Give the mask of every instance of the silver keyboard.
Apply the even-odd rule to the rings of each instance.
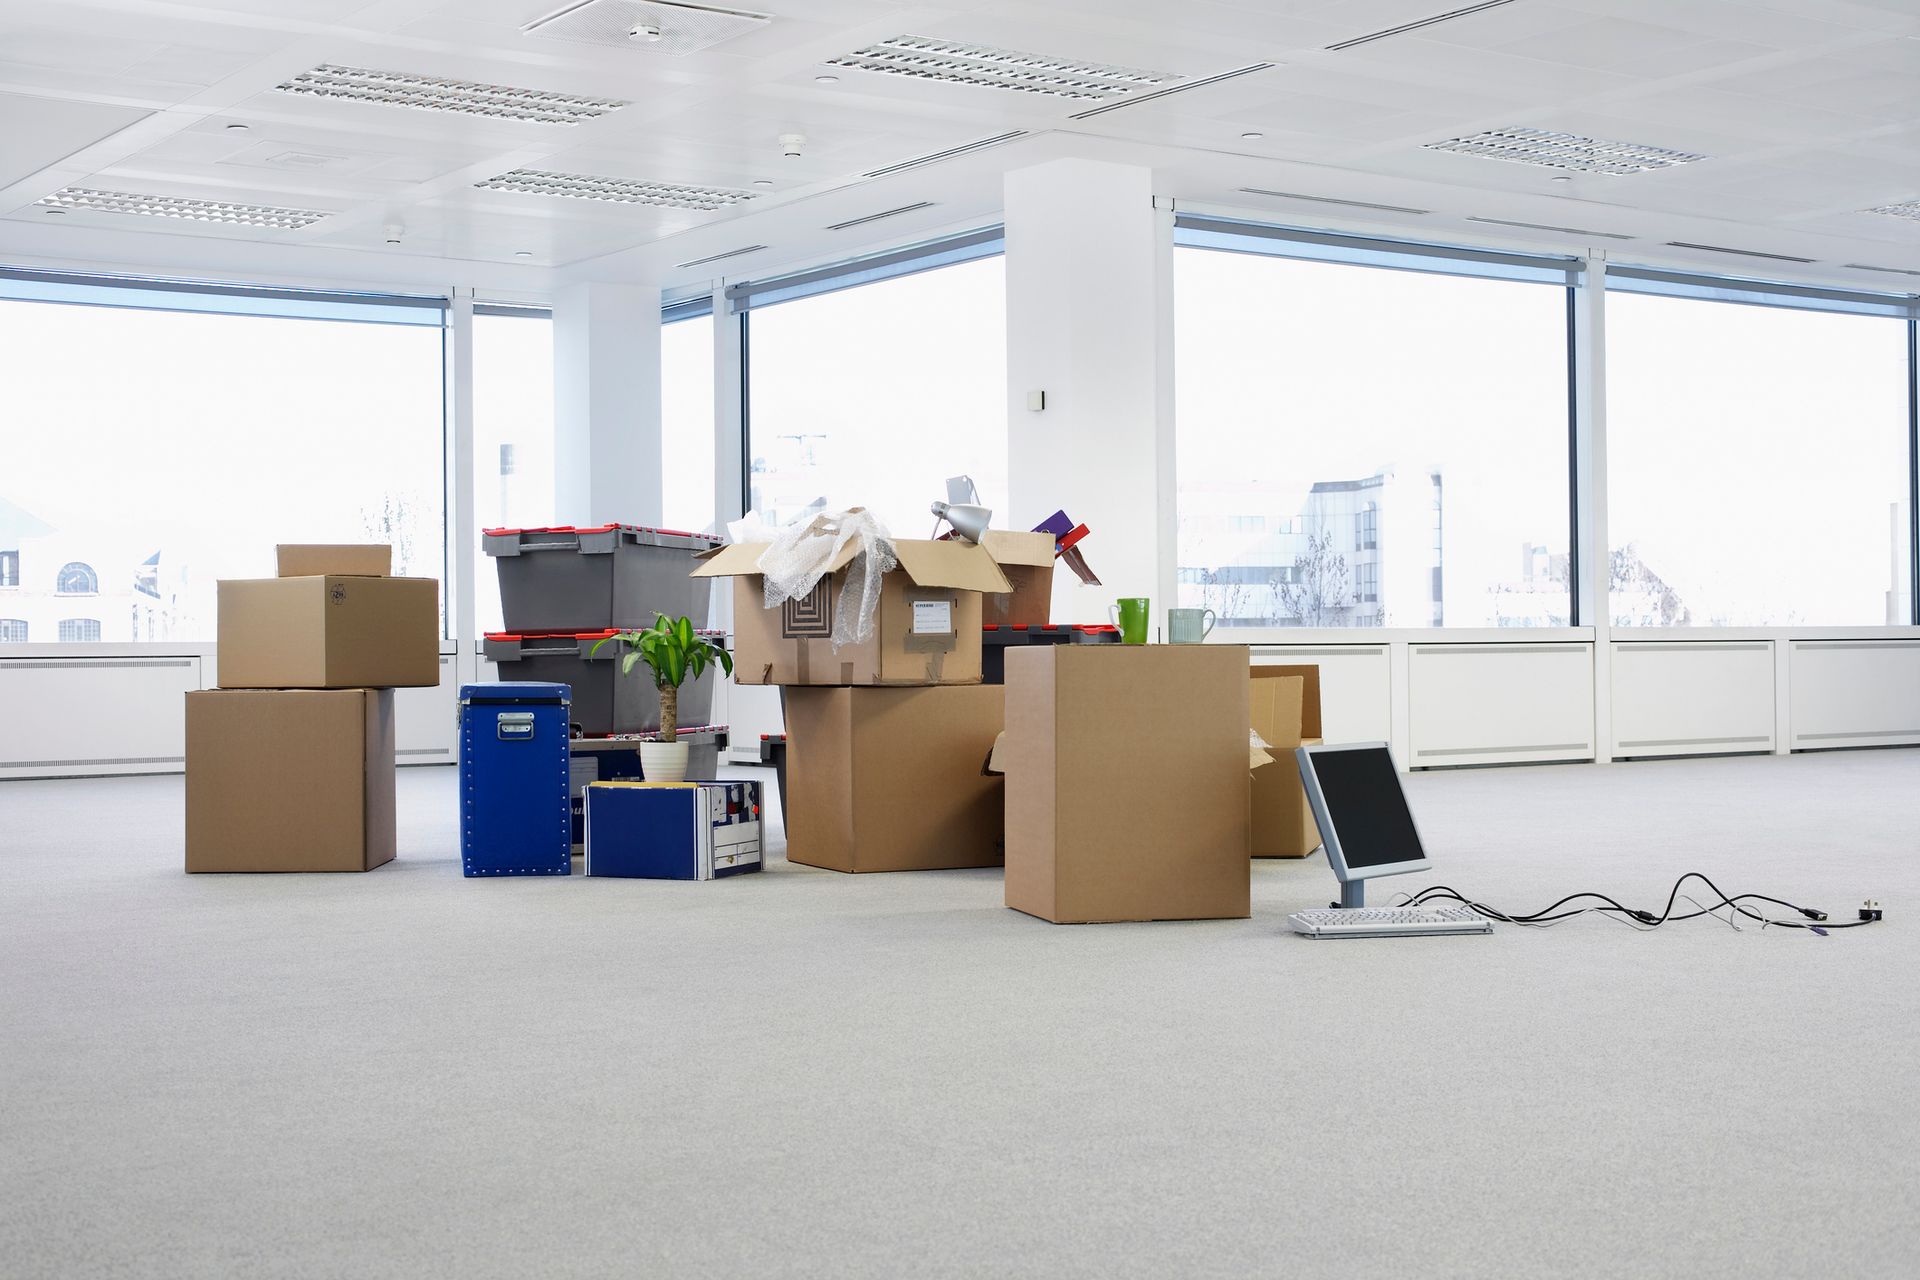
[[[1302,911],[1289,916],[1288,922],[1295,931],[1307,936],[1324,938],[1421,936],[1447,934],[1492,933],[1492,921],[1467,907],[1454,905],[1347,909],[1331,908]]]

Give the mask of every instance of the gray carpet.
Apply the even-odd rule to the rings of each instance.
[[[1910,1275],[1920,1183],[1920,1121],[1912,1105],[1920,1009],[1915,810],[1920,751],[1455,772],[1410,781],[1441,880],[1520,908],[1590,887],[1652,905],[1684,869],[1848,914],[1867,893],[1889,902],[1888,924],[1826,936],[1698,921],[1645,934],[1598,917],[1488,937],[1317,944],[1282,933],[1286,911],[1325,902],[1333,883],[1322,862],[1257,865],[1252,921],[1057,928],[1005,910],[992,872],[844,876],[775,862],[765,875],[706,884],[540,879],[470,882],[458,876],[451,770],[403,772],[400,861],[366,876],[188,877],[181,873],[178,778],[0,784],[0,1091],[0,1270],[8,1276],[1211,1276]]]

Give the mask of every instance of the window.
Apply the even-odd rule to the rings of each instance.
[[[1174,253],[1180,605],[1213,608],[1225,627],[1569,625],[1571,614],[1570,395],[1569,302],[1573,263],[1298,234],[1214,220],[1184,219]],[[1552,548],[1531,574],[1522,549]]]
[[[64,619],[58,623],[58,639],[62,642],[97,642],[102,639],[101,622],[96,619]]]
[[[496,562],[485,554],[481,529],[542,527],[555,523],[553,327],[549,311],[486,305],[476,307],[473,322],[474,364],[474,443],[476,529],[475,588],[476,619],[481,632],[503,631]]]
[[[144,610],[152,611],[159,640],[213,640],[217,579],[273,574],[276,543],[383,541],[395,544],[395,572],[440,578],[444,561],[442,303],[432,299],[394,299],[0,272],[0,421],[29,425],[8,434],[9,458],[0,476],[0,525],[31,530],[15,542],[26,570],[19,599],[97,591],[99,617],[115,619],[107,641],[145,639]],[[87,587],[65,570],[40,577],[35,565],[86,565]],[[38,624],[60,619],[13,608]],[[97,631],[98,620],[70,620]]]
[[[19,552],[16,550],[0,551],[0,588],[19,587]]]
[[[0,618],[0,643],[27,643],[29,630],[27,620],[11,618]]]
[[[1813,298],[1783,297],[1768,305],[1742,305],[1738,288],[1722,281],[1689,286],[1623,271],[1618,281],[1609,272],[1607,385],[1611,618],[1615,626],[1873,625],[1911,622],[1907,441],[1909,404],[1908,325],[1895,315],[1812,309]]]
[[[56,582],[56,593],[61,594],[98,594],[98,577],[92,567],[82,562],[68,562],[59,572]]]
[[[749,440],[752,506],[774,522],[793,518],[818,498],[832,508],[867,506],[899,537],[925,538],[934,527],[928,504],[946,496],[946,478],[970,474],[985,505],[1004,512],[1007,502],[1007,417],[1003,259],[996,254],[773,304],[748,302]]]
[[[715,322],[710,312],[665,322],[661,331],[662,458],[663,524],[669,528],[695,532],[707,530],[715,521],[715,367],[714,360]]]

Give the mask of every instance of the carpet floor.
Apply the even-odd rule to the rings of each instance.
[[[1702,919],[1647,932],[1598,916],[1489,936],[1318,943],[1285,932],[1287,911],[1324,904],[1335,886],[1322,860],[1256,863],[1250,921],[1055,927],[1004,909],[997,871],[846,876],[773,861],[765,874],[705,884],[571,879],[464,880],[459,873],[452,770],[402,771],[399,861],[366,875],[186,877],[178,777],[0,783],[0,1264],[7,1277],[982,1276],[1853,1276],[1914,1274],[1920,1201],[1920,939],[1904,913],[1920,900],[1920,750],[1417,774],[1408,785],[1437,869],[1405,887],[1442,882],[1518,910],[1591,888],[1657,908],[1681,871],[1852,916],[1867,895],[1889,903],[1887,923],[1823,936]]]

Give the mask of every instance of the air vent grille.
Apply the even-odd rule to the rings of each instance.
[[[1126,97],[1074,113],[1069,118],[1077,121],[1155,100],[1171,95],[1198,89],[1273,68],[1274,63],[1262,62],[1244,66],[1198,79],[1184,81],[1162,88]]]
[[[300,230],[330,215],[325,211],[285,208],[239,203],[68,187],[51,193],[36,202],[43,206],[149,216],[281,230]]]
[[[1689,242],[1666,242],[1668,247],[1774,261],[1808,264],[1815,263],[1816,259],[1765,252],[1744,250],[1723,246]]]
[[[1484,0],[1484,2],[1441,13],[1356,37],[1326,46],[1327,51],[1341,51],[1396,36],[1509,4],[1515,0]]]
[[[933,202],[924,201],[828,225],[825,230],[839,231],[867,224],[888,218],[935,207]]]
[[[525,169],[516,169],[475,184],[479,188],[539,195],[710,212],[754,200],[754,193],[736,190],[659,183],[625,179]]]
[[[1310,195],[1257,188],[1239,188],[1240,193],[1282,199],[1387,212],[1422,215],[1430,214],[1429,210],[1346,199]]]
[[[675,264],[679,268],[687,268],[724,260],[762,251],[769,247],[764,245],[752,245]]]
[[[1575,172],[1621,176],[1661,169],[1706,159],[1704,155],[1634,143],[1606,141],[1568,133],[1522,127],[1490,130],[1464,137],[1424,145],[1427,149]]]
[[[619,47],[654,55],[685,56],[767,27],[772,19],[767,15],[718,7],[637,0],[586,0],[563,7],[521,28],[526,35],[605,47]]]
[[[1849,269],[1888,274],[1895,274],[1914,277],[1920,277],[1920,270],[1899,268],[1893,268],[1855,263],[1848,263],[1844,266]]]
[[[1026,130],[1015,130],[887,165],[861,176],[870,179],[880,178],[915,168],[936,163],[1000,145],[1028,135]]]
[[[1915,220],[1920,220],[1920,199],[1890,204],[1869,209],[1869,213]]]
[[[904,34],[828,60],[829,65],[928,80],[1085,101],[1106,101],[1162,86],[1177,78],[1171,74],[1136,68],[1058,58],[994,47]]]
[[[1584,237],[1623,241],[1631,241],[1637,237],[1629,235],[1556,225],[1474,216],[1468,216],[1467,221],[1485,224],[1568,234]]]
[[[361,102],[530,123],[572,125],[594,119],[629,105],[621,100],[590,98],[521,88],[327,64],[302,73],[276,87],[281,92],[324,99]]]

